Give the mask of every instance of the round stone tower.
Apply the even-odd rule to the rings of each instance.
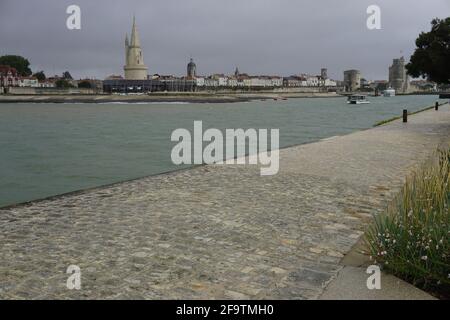
[[[196,77],[196,65],[191,57],[190,61],[187,66],[187,77],[192,79]]]

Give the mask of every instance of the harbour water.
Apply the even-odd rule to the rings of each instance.
[[[291,99],[284,101],[256,101],[244,103],[214,104],[0,104],[0,206],[23,202],[68,192],[178,169],[171,161],[170,152],[175,143],[170,141],[171,132],[178,128],[192,129],[194,120],[202,120],[204,128],[276,128],[280,129],[280,147],[311,142],[330,137],[372,127],[376,122],[400,115],[404,107],[412,112],[434,104],[438,97],[429,95],[420,96],[370,97],[371,105],[348,105],[345,98],[313,98]]]

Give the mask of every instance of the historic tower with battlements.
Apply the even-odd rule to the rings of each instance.
[[[145,66],[139,37],[136,24],[135,18],[133,16],[133,24],[132,28],[131,39],[129,40],[127,34],[125,40],[125,52],[126,64],[124,67],[125,79],[130,80],[142,80],[147,79],[148,72],[148,68]]]

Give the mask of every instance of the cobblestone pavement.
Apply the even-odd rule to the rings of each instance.
[[[10,208],[0,209],[0,298],[67,299],[99,298],[104,299],[220,299],[224,298],[241,299],[315,299],[341,268],[340,260],[360,238],[372,215],[381,211],[403,183],[404,176],[415,166],[425,161],[440,143],[447,143],[450,139],[450,111],[448,105],[436,112],[432,110],[412,116],[408,124],[396,122],[381,127],[282,150],[279,175],[260,177],[258,166],[206,166],[141,179]],[[81,267],[81,290],[68,290],[66,269],[71,263]]]

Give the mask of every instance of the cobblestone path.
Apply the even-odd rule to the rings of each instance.
[[[431,110],[412,116],[408,124],[396,122],[381,127],[282,150],[279,175],[260,177],[258,166],[205,166],[136,180],[0,210],[0,298],[67,299],[97,298],[102,299],[246,299],[316,299],[341,268],[340,261],[358,240],[373,215],[381,211],[402,185],[405,177],[413,167],[424,162],[438,145],[450,142],[450,108],[446,104],[438,112]],[[68,290],[66,269],[71,263],[81,267],[81,290]]]

